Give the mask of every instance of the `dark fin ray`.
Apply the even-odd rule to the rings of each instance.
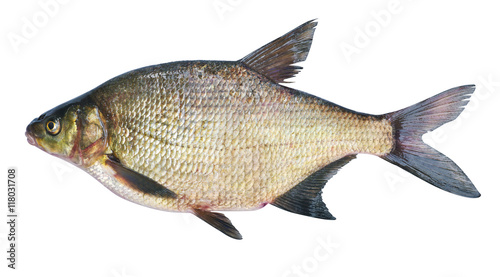
[[[125,167],[115,158],[111,156],[104,162],[116,172],[115,178],[116,177],[122,180],[124,184],[130,187],[135,190],[143,192],[143,193],[165,198],[176,198],[177,196],[175,193],[150,178],[132,170]]]
[[[276,198],[271,204],[277,207],[290,212],[313,217],[323,219],[329,219],[334,220],[335,218],[331,215],[321,197],[323,187],[330,178],[337,173],[337,171],[356,157],[355,155],[350,155],[333,162],[312,174],[297,185],[282,195]]]
[[[303,24],[279,38],[263,46],[240,60],[243,63],[257,72],[266,76],[277,83],[282,83],[284,80],[292,77],[298,73],[303,67],[291,65],[306,60],[312,41],[317,22],[312,20]]]
[[[225,215],[221,213],[213,212],[201,209],[193,209],[193,213],[198,217],[213,227],[217,229],[226,235],[232,238],[240,240],[242,237],[238,230],[234,227],[229,219]]]
[[[436,187],[455,194],[467,197],[479,197],[480,194],[470,180],[465,174],[453,161],[443,154],[434,149],[422,141],[422,135],[435,129],[440,126],[457,118],[468,102],[475,89],[475,85],[468,85],[450,89],[421,102],[401,110],[385,115],[392,123],[394,131],[395,141],[395,145],[392,151],[382,158],[402,168]]]

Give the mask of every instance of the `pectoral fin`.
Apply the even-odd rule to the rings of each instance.
[[[282,195],[276,198],[271,204],[275,206],[290,212],[313,217],[323,219],[336,219],[331,215],[321,197],[322,190],[327,181],[342,167],[355,158],[355,155],[350,155],[340,159],[331,163],[309,176],[300,183]]]
[[[242,239],[242,237],[238,230],[234,227],[229,219],[225,215],[221,213],[213,212],[201,209],[193,209],[193,213],[198,217],[207,223],[220,231],[230,237],[238,240]]]
[[[114,159],[108,157],[104,163],[111,168],[116,172],[115,177],[121,179],[122,183],[126,185],[135,190],[143,192],[143,193],[165,198],[176,198],[177,196],[175,193],[148,177],[130,169],[124,166],[118,161]]]

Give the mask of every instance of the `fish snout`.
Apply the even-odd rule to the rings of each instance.
[[[35,119],[27,126],[25,134],[27,138],[27,140],[29,144],[34,146],[38,146],[38,144],[35,138],[35,136],[33,130],[33,123],[37,120]]]
[[[25,135],[26,133],[28,143],[34,146],[37,146],[36,140],[34,138],[30,133],[26,132]]]

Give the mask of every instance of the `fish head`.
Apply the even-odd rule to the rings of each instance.
[[[88,167],[107,151],[107,131],[105,122],[102,115],[97,107],[91,103],[80,102],[74,103],[72,101],[61,105],[44,113],[39,117],[34,119],[26,128],[26,135],[28,143],[52,155],[72,163],[80,167]]]

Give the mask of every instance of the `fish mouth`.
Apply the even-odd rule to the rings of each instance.
[[[27,138],[27,140],[30,145],[37,146],[37,143],[35,139],[30,133],[26,132],[25,134]]]
[[[28,143],[31,145],[38,147],[37,141],[36,140],[30,129],[31,125],[31,124],[27,126],[25,134],[27,138]]]

